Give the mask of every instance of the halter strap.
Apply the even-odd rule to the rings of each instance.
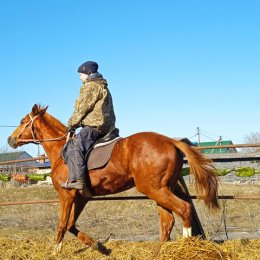
[[[39,115],[39,114],[33,117],[32,116],[29,112],[30,121],[27,122],[20,132],[18,136],[19,141],[21,141],[25,143],[34,142],[32,143],[39,144],[43,142],[46,142],[59,141],[63,139],[67,136],[67,133],[61,136],[56,138],[42,139],[36,139],[36,137],[33,130],[33,124],[35,120],[36,120]],[[19,139],[23,132],[30,124],[30,128],[33,139]]]

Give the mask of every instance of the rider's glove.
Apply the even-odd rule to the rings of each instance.
[[[69,125],[67,128],[67,133],[71,133],[74,134],[76,130],[77,127],[72,125]]]

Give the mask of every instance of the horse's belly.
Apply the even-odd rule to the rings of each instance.
[[[118,176],[111,174],[110,175],[101,177],[95,180],[93,178],[91,178],[92,185],[96,194],[99,195],[107,195],[116,193],[124,191],[129,189],[135,186],[133,178],[129,178],[125,176]],[[93,183],[92,180],[92,179],[93,179]]]

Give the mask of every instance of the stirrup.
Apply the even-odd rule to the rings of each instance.
[[[61,183],[60,187],[67,189],[68,187],[69,179],[68,179],[63,183]]]
[[[78,181],[74,182],[70,182],[66,185],[63,186],[68,189],[84,190],[85,186],[86,186],[84,182]]]

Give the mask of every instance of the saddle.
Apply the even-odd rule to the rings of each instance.
[[[85,159],[87,163],[88,170],[90,170],[100,168],[107,164],[111,157],[113,149],[115,145],[121,138],[119,135],[119,130],[118,128],[114,128],[107,134],[103,137],[97,140],[91,149],[86,153],[85,158]]]
[[[90,170],[100,168],[107,164],[112,154],[113,149],[115,145],[121,138],[119,135],[119,129],[117,128],[113,128],[109,133],[102,137],[97,140],[94,144],[87,152],[85,156],[85,159],[87,164],[88,170]],[[69,144],[71,140],[69,140],[65,145],[62,151],[62,157],[64,161],[65,161],[67,149]]]

